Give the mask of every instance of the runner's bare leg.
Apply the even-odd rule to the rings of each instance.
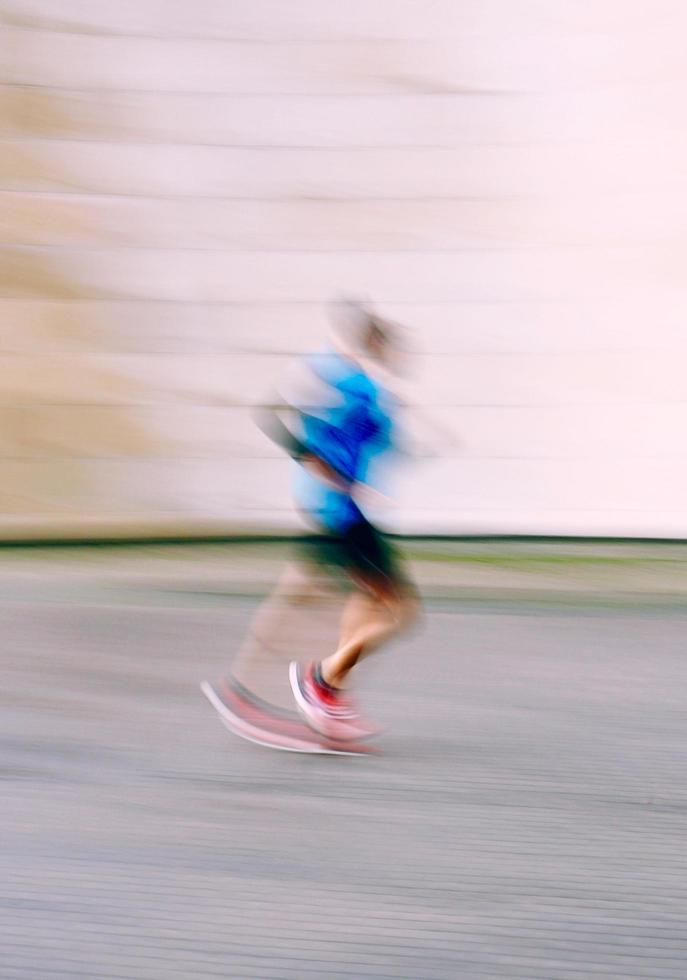
[[[231,665],[231,675],[245,687],[276,706],[290,707],[292,703],[289,687],[284,680],[284,665],[300,645],[300,632],[304,633],[309,646],[318,639],[319,632],[330,635],[322,623],[322,614],[333,608],[336,595],[318,573],[317,568],[304,562],[294,562],[286,567],[272,593],[260,606],[251,620],[242,644]]]
[[[408,626],[419,615],[419,605],[414,596],[376,590],[376,595],[357,590],[349,599],[343,613],[340,640],[337,650],[321,662],[320,669],[323,681],[334,687],[342,687],[350,671],[362,656],[368,655],[397,633]]]

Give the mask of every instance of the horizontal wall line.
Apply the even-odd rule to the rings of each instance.
[[[122,86],[77,86],[49,83],[0,81],[0,88],[81,94],[154,95],[158,96],[207,97],[264,100],[295,98],[313,100],[327,99],[342,100],[371,98],[389,100],[413,98],[450,98],[503,96],[507,97],[532,96],[536,97],[551,94],[548,90],[489,88],[443,85],[439,82],[430,83],[425,87],[415,81],[409,92],[409,84],[402,84],[394,91],[375,89],[368,91],[353,90],[349,92],[340,90],[314,92],[306,90],[300,91],[290,90],[286,93],[277,89],[273,91],[245,91],[233,89],[185,89],[145,88]]]
[[[560,198],[560,193],[552,191],[548,194],[459,195],[442,195],[376,196],[369,195],[361,196],[312,195],[300,194],[259,197],[252,195],[241,196],[213,195],[191,192],[177,192],[170,194],[109,192],[85,190],[47,190],[17,187],[0,187],[0,195],[13,196],[27,196],[54,199],[69,197],[91,199],[170,201],[206,201],[265,204],[353,204],[395,204],[445,202],[458,202],[501,203],[505,201],[534,201]],[[656,193],[652,187],[644,191],[608,190],[589,193],[585,192],[584,197],[611,197]]]
[[[357,37],[342,35],[333,37],[294,36],[287,39],[248,34],[202,34],[174,33],[161,34],[148,31],[133,32],[102,28],[96,25],[90,27],[56,21],[40,22],[36,14],[36,24],[21,23],[16,14],[4,13],[5,26],[14,31],[21,31],[29,35],[60,35],[101,39],[150,40],[174,43],[190,42],[195,43],[250,45],[262,45],[266,47],[279,47],[292,44],[326,48],[336,45],[386,44],[429,43],[451,40],[463,42],[467,40],[491,40],[500,42],[506,38],[517,44],[517,37],[529,38],[533,36],[544,39],[551,38],[587,38],[588,32],[571,30],[551,31],[524,31],[520,34],[461,30],[454,35],[443,31],[433,34],[424,34],[419,38],[414,34],[403,35],[363,34]],[[637,34],[637,31],[628,31],[627,35]],[[424,22],[429,23],[429,18],[425,17]]]

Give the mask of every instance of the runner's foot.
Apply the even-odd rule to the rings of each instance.
[[[293,713],[271,714],[271,707],[257,698],[236,682],[224,681],[216,686],[204,681],[201,685],[201,690],[218,714],[224,725],[234,734],[249,741],[273,749],[310,754],[369,755],[375,751],[367,745],[350,740],[344,744],[327,739],[308,726]]]
[[[348,695],[323,683],[317,676],[315,662],[304,665],[292,662],[289,669],[289,677],[296,704],[307,723],[316,731],[330,739],[342,741],[366,738],[379,734],[379,729],[363,720],[354,703]]]

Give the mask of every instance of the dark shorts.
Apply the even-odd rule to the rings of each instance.
[[[307,537],[303,542],[304,556],[308,561],[314,561],[332,571],[342,570],[357,587],[373,593],[399,598],[417,592],[404,568],[402,559],[384,534],[363,518],[338,534],[329,532]]]

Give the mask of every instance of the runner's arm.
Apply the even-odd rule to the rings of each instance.
[[[313,474],[341,491],[349,492],[351,488],[350,480],[330,464],[317,455],[291,431],[281,417],[282,412],[299,412],[283,401],[276,404],[260,406],[254,410],[254,419],[259,429],[273,442]]]

